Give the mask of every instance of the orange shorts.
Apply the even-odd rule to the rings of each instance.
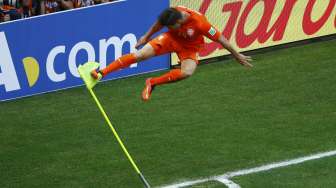
[[[192,59],[193,60],[198,64],[199,62],[197,56],[198,58],[198,52],[199,50],[195,48],[188,48],[184,46],[180,42],[175,39],[168,33],[164,33],[151,40],[149,43],[154,49],[157,56],[169,53],[175,52],[181,62],[184,60],[188,59]]]

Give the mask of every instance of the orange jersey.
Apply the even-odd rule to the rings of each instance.
[[[169,29],[168,33],[170,33],[173,38],[177,41],[181,42],[183,46],[185,46],[189,48],[200,49],[203,45],[205,43],[204,38],[204,36],[214,41],[217,41],[221,35],[219,31],[209,23],[206,17],[202,14],[196,11],[187,8],[182,6],[173,7],[179,11],[187,12],[190,16],[185,23],[183,23],[179,29]]]

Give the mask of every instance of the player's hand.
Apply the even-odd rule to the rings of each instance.
[[[238,58],[237,56],[236,58],[239,63],[244,66],[250,68],[254,67],[253,66],[250,62],[254,61],[253,60],[250,56],[246,56],[242,54],[239,54]]]
[[[138,41],[135,47],[136,48],[140,47],[140,46],[144,45],[149,41],[148,37],[144,36],[142,36]]]

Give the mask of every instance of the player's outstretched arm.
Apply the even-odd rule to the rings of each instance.
[[[218,42],[233,55],[238,62],[242,65],[248,67],[252,67],[254,66],[250,63],[252,60],[253,59],[249,56],[246,56],[236,51],[233,47],[225,37],[221,35],[217,42]]]
[[[135,47],[138,48],[140,46],[144,45],[149,41],[151,36],[162,29],[164,27],[158,22],[160,21],[158,21],[154,23],[145,35],[142,36],[137,43]]]

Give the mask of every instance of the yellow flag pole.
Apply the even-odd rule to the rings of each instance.
[[[99,64],[94,62],[89,62],[88,64],[82,65],[78,68],[79,73],[87,87],[90,93],[98,107],[104,118],[108,124],[112,132],[116,138],[124,153],[128,159],[138,175],[145,186],[146,188],[150,188],[150,186],[148,182],[143,175],[139,169],[123,143],[115,129],[112,124],[105,111],[97,97],[94,92],[92,88],[94,87],[97,82],[98,81],[92,80],[92,79],[90,75],[90,71],[94,69],[98,68]]]
[[[146,188],[150,188],[150,186],[149,184],[139,169],[129,153],[123,143],[115,129],[112,124],[104,110],[104,109],[96,96],[92,89],[88,89],[93,98],[102,114],[108,124],[110,128],[117,140],[125,154],[135,170],[144,184]]]

